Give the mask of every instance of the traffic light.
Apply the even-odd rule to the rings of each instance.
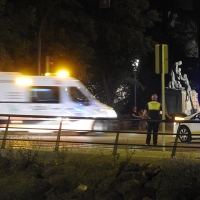
[[[46,67],[45,71],[46,73],[50,72],[50,66],[52,66],[54,64],[52,59],[51,57],[51,60],[49,56],[46,56]]]

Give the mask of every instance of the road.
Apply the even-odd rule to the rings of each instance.
[[[200,148],[200,140],[195,140],[190,143],[182,143],[177,139],[177,147],[175,150],[175,137],[172,136],[172,131],[167,129],[164,136],[160,130],[158,137],[158,144],[156,147],[152,145],[148,146],[145,146],[146,130],[142,131],[135,130],[129,131],[120,132],[119,135],[115,132],[101,133],[96,134],[92,132],[88,133],[77,133],[69,131],[70,132],[62,132],[60,138],[59,147],[68,147],[91,148],[108,148],[112,150],[117,143],[117,148],[122,149],[126,149],[160,151],[169,151],[176,150],[176,152],[199,152]],[[41,148],[54,148],[56,143],[58,132],[52,133],[39,133],[13,132],[9,132],[6,143],[6,148],[11,147],[18,147],[37,146]],[[0,139],[2,139],[4,132],[0,132]],[[119,136],[117,142],[117,135]]]

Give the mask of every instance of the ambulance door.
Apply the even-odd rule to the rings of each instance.
[[[90,103],[91,103],[89,98],[80,91],[78,87],[74,86],[69,86],[65,88],[65,93],[67,100],[65,106],[65,115],[70,116],[84,117],[88,117],[91,116],[90,109]]]

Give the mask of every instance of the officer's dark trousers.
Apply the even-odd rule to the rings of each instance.
[[[148,122],[147,133],[146,144],[150,144],[151,138],[151,134],[153,130],[153,144],[157,144],[158,134],[159,123],[157,122]]]

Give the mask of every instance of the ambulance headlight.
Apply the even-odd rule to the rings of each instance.
[[[108,116],[108,117],[112,118],[116,118],[117,116],[116,112],[113,110],[107,112]]]
[[[101,111],[106,112],[108,117],[111,118],[116,118],[117,116],[116,112],[112,109],[101,109]]]

